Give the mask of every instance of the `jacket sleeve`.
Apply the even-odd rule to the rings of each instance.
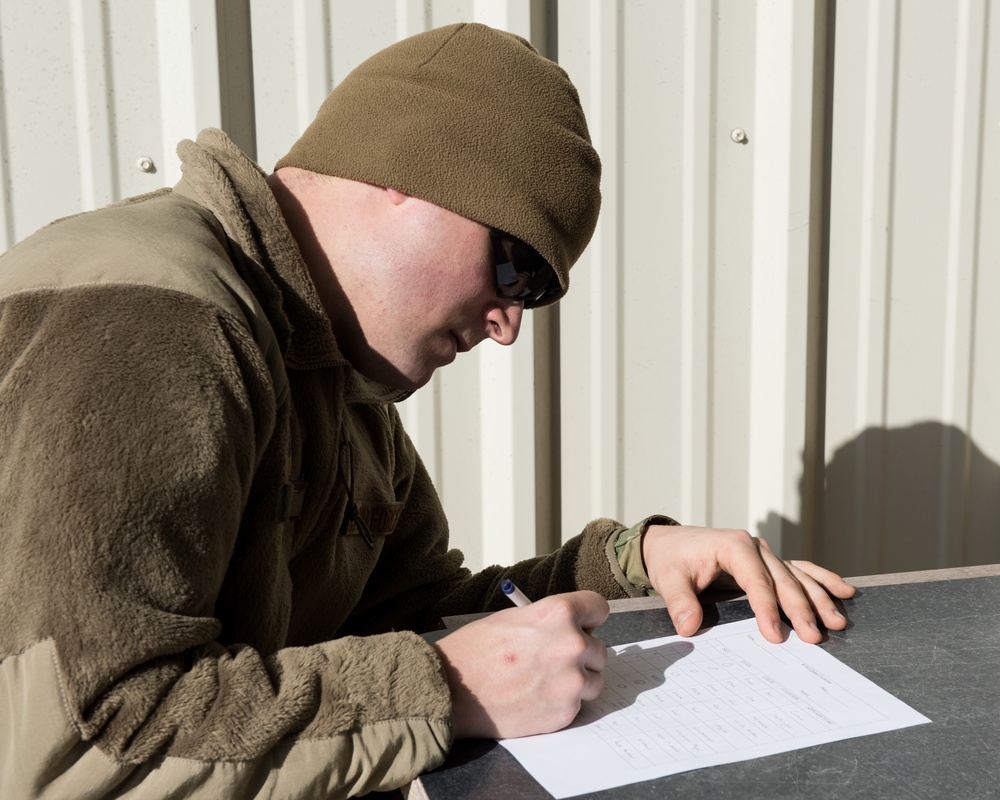
[[[0,786],[4,797],[344,797],[397,786],[441,762],[450,743],[450,698],[434,649],[410,632],[341,639],[308,647],[269,650],[229,639],[214,609],[231,564],[241,551],[240,524],[254,489],[254,475],[274,436],[277,408],[267,382],[249,377],[267,374],[247,330],[198,300],[152,287],[107,286],[22,293],[0,304],[0,742]],[[262,590],[291,593],[278,570]]]
[[[593,590],[610,599],[645,596],[645,589],[632,585],[622,571],[615,552],[616,538],[629,527],[611,519],[597,519],[552,553],[532,558],[511,566],[490,566],[474,574],[462,565],[462,552],[449,548],[449,531],[443,508],[427,472],[393,408],[397,441],[397,481],[406,487],[399,493],[406,503],[397,528],[387,540],[361,600],[344,630],[360,634],[402,629],[422,631],[438,628],[441,617],[507,608],[510,603],[499,589],[500,577],[511,577],[525,593],[534,598],[579,589]],[[639,526],[654,522],[677,524],[668,517],[654,516],[642,521]]]

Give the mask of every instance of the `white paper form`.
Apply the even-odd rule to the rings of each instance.
[[[783,645],[767,643],[752,619],[713,627],[691,638],[673,636],[610,648],[604,691],[597,700],[585,703],[576,721],[562,732],[500,741],[547,791],[559,799],[682,772],[930,722],[923,716],[820,648],[803,642],[790,630]]]

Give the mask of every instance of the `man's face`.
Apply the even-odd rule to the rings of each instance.
[[[458,353],[468,351],[488,337],[504,345],[512,344],[518,336],[523,308],[519,302],[497,296],[496,274],[489,231],[485,226],[422,200],[386,189],[391,233],[365,248],[365,260],[369,266],[363,292],[355,292],[354,310],[363,336],[344,353],[362,373],[389,386],[413,390],[427,383],[436,369],[453,361]]]

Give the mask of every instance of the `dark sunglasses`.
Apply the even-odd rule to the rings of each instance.
[[[561,290],[558,280],[552,268],[535,250],[525,243],[499,230],[490,229],[490,234],[497,286],[497,296],[518,301],[525,309],[534,307],[553,295],[559,294]]]

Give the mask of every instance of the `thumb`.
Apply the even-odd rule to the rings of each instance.
[[[692,587],[687,585],[679,585],[675,586],[665,586],[660,592],[677,633],[683,636],[692,636],[700,629],[703,619],[703,613],[701,605]]]

